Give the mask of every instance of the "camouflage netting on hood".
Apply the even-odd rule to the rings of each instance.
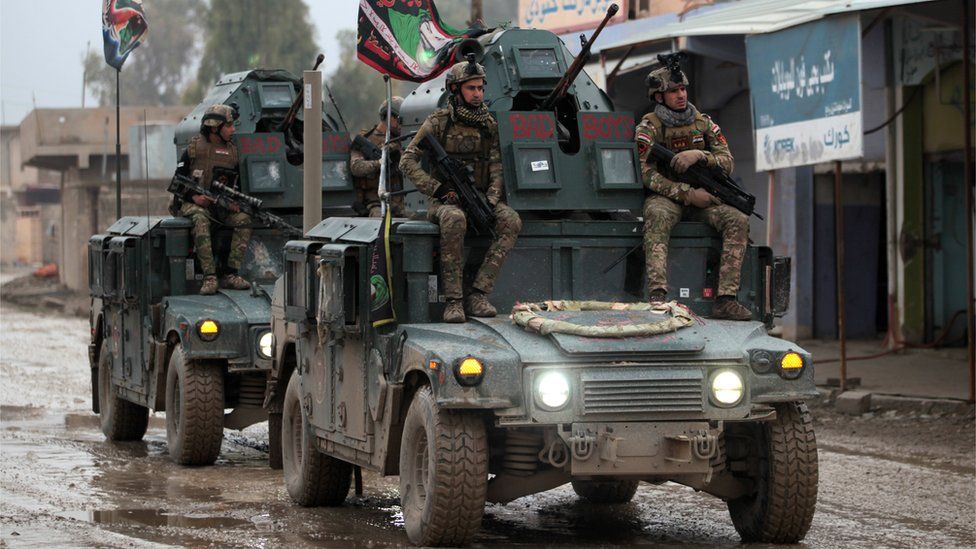
[[[648,336],[672,332],[691,325],[694,321],[688,309],[674,301],[660,304],[587,301],[552,300],[536,303],[520,303],[513,306],[512,315],[513,323],[541,334],[561,333],[589,337],[615,338]],[[541,313],[554,311],[647,311],[650,321],[645,323],[602,326],[588,326],[544,317]]]

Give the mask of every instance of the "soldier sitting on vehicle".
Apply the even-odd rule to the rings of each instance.
[[[242,264],[252,232],[250,216],[240,211],[236,205],[231,205],[230,211],[215,206],[214,200],[204,195],[188,194],[182,197],[174,196],[170,206],[170,213],[191,219],[193,223],[192,231],[196,256],[204,276],[200,294],[207,295],[215,294],[218,288],[217,270],[211,242],[211,221],[234,228],[230,250],[220,283],[221,287],[235,289],[249,289],[251,284],[237,273]],[[177,166],[177,173],[195,179],[206,188],[216,179],[226,185],[237,186],[238,152],[232,140],[235,129],[236,112],[229,106],[218,104],[207,107],[202,119],[200,133],[192,138]]]
[[[644,185],[651,191],[643,206],[644,228],[644,243],[649,292],[652,303],[665,301],[667,291],[667,257],[671,229],[684,217],[709,223],[722,234],[723,241],[717,298],[713,306],[712,319],[750,320],[751,312],[735,299],[740,285],[741,266],[748,241],[748,217],[734,208],[723,203],[707,191],[668,178],[661,170],[682,174],[697,162],[719,167],[731,175],[733,168],[733,158],[721,129],[705,114],[698,111],[687,99],[688,80],[676,62],[653,70],[647,77],[648,94],[655,108],[642,118],[635,131]],[[669,167],[647,163],[651,143],[658,143],[676,153]]]
[[[361,215],[372,217],[381,217],[381,204],[378,192],[381,163],[381,159],[369,159],[364,152],[353,143],[350,153],[350,171],[354,178],[354,184],[356,191],[356,201],[353,208]],[[402,175],[399,169],[399,162],[401,155],[401,147],[399,141],[389,144],[389,155],[387,191],[398,191],[402,189]],[[379,108],[379,122],[370,129],[361,130],[359,134],[378,148],[382,148],[386,138],[387,101],[384,101]],[[394,95],[391,106],[390,138],[397,138],[400,134],[400,108],[404,99]],[[393,217],[405,217],[409,215],[405,207],[402,195],[392,196],[390,201]]]
[[[434,111],[425,121],[401,158],[400,169],[428,199],[428,219],[440,226],[440,253],[441,281],[447,302],[443,317],[444,322],[464,322],[467,314],[478,317],[493,317],[497,312],[486,297],[492,290],[506,257],[515,244],[522,225],[519,215],[504,203],[505,193],[497,124],[490,114],[483,98],[486,82],[485,69],[476,62],[460,62],[451,67],[446,77],[447,88],[451,92],[447,108]],[[462,288],[462,264],[464,237],[468,224],[465,211],[459,207],[457,193],[438,173],[430,174],[421,168],[420,160],[427,152],[421,148],[426,134],[432,134],[450,155],[457,157],[473,170],[475,187],[485,193],[488,204],[493,208],[495,217],[494,236],[468,295],[464,296]]]

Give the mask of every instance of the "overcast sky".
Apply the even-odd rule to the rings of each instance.
[[[0,0],[0,96],[3,125],[18,124],[32,108],[35,100],[37,107],[80,107],[82,99],[82,60],[89,42],[92,50],[101,51],[101,0],[48,0],[42,1]],[[334,70],[333,60],[338,59],[339,46],[333,38],[337,30],[355,27],[359,0],[307,0],[317,35],[315,39],[326,55],[326,73]],[[152,14],[153,0],[144,0],[150,25],[150,41],[152,33]],[[94,101],[89,94],[85,105],[93,105]],[[139,48],[132,55],[140,55]]]

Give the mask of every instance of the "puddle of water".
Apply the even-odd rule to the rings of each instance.
[[[69,518],[99,524],[115,524],[119,525],[160,527],[167,526],[190,528],[217,528],[221,529],[253,525],[249,521],[230,517],[209,515],[200,513],[194,514],[178,514],[163,510],[145,509],[120,509],[116,510],[102,510],[67,512],[60,515]]]

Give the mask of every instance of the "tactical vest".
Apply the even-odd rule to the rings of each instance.
[[[435,113],[441,127],[440,134],[436,137],[449,155],[463,161],[466,166],[471,166],[473,170],[475,185],[479,190],[486,191],[490,185],[489,174],[490,149],[493,133],[497,131],[497,127],[493,119],[488,127],[476,127],[455,123],[448,110],[444,109]],[[437,170],[435,176],[440,181],[447,181]]]
[[[199,181],[204,188],[208,188],[213,180],[213,168],[224,168],[238,172],[238,152],[235,145],[231,142],[218,145],[210,142],[201,135],[197,135],[192,138],[187,150],[191,165],[191,175],[200,170],[201,174]]]
[[[366,203],[372,201],[378,201],[379,172],[377,175],[370,177],[353,177],[353,183],[361,202]],[[385,135],[376,131],[376,126],[368,130],[359,133],[379,148],[382,148],[385,141]],[[388,191],[394,191],[402,190],[402,177],[394,169],[388,175]],[[389,149],[389,153],[392,154],[400,149],[399,143],[392,143]]]
[[[706,150],[705,132],[709,129],[709,124],[699,112],[692,123],[684,126],[672,127],[665,126],[658,116],[652,112],[643,117],[654,127],[659,138],[655,141],[675,153],[693,149]]]

